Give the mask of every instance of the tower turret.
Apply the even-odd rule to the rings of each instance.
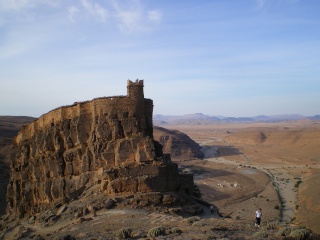
[[[130,98],[137,99],[135,100],[140,100],[144,99],[144,93],[143,89],[144,85],[143,80],[138,80],[138,79],[134,82],[130,80],[127,80],[127,96]]]

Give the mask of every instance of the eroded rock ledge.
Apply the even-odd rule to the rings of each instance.
[[[98,98],[91,101],[74,103],[74,105],[61,107],[44,114],[38,119],[21,130],[13,141],[13,147],[10,168],[10,179],[7,189],[7,212],[20,218],[45,210],[57,202],[67,199],[71,200],[78,197],[86,186],[100,185],[99,192],[112,196],[136,193],[169,192],[176,193],[182,191],[190,193],[190,188],[194,188],[192,176],[182,176],[178,174],[177,166],[168,159],[163,157],[161,146],[153,140],[153,128],[152,123],[153,101],[144,97],[142,80],[134,82],[128,80],[127,91],[127,96]]]

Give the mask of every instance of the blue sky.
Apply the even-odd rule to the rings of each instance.
[[[0,115],[25,115],[37,117],[57,107],[104,96],[126,95],[126,80],[145,79],[145,97],[154,99],[154,114],[179,115],[199,112],[210,115],[244,116],[291,114],[315,115],[320,113],[320,0],[205,0],[189,1],[89,0],[0,0]]]

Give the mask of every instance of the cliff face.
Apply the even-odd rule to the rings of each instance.
[[[153,136],[152,116],[153,106],[152,100],[143,98],[143,81],[132,82],[128,80],[128,95],[124,97],[117,97],[101,98],[86,102],[77,103],[73,105],[56,109],[42,116],[22,130],[13,141],[13,149],[10,166],[10,180],[7,189],[7,212],[14,213],[19,217],[42,211],[56,202],[65,199],[72,199],[78,197],[86,186],[94,184],[101,184],[100,191],[110,195],[140,192],[175,191],[179,186],[179,177],[176,164],[159,159],[163,152],[155,150]]]
[[[158,141],[163,147],[163,152],[170,154],[173,160],[182,160],[193,159],[197,158],[201,159],[205,156],[201,151],[201,146],[195,142],[187,135],[177,130],[171,130],[160,127],[154,126],[154,139]]]
[[[10,154],[12,143],[12,138],[16,136],[19,131],[24,125],[29,123],[35,120],[35,118],[22,116],[0,116],[0,173],[1,171],[0,178],[0,215],[3,215],[5,213],[6,201],[5,194],[6,196],[6,189],[10,177],[9,164]]]

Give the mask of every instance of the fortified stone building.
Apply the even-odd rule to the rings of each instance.
[[[127,96],[103,97],[84,102],[78,102],[70,106],[64,106],[48,112],[20,131],[13,141],[13,147],[10,165],[10,179],[7,189],[7,213],[13,214],[19,218],[43,211],[58,202],[67,199],[71,200],[79,197],[84,190],[93,185],[99,185],[99,193],[111,196],[124,196],[129,194],[146,193],[147,199],[150,203],[165,203],[168,198],[178,200],[182,193],[191,193],[193,189],[193,180],[192,175],[179,175],[177,165],[171,162],[169,158],[163,156],[161,145],[153,140],[153,125],[152,121],[153,103],[152,99],[145,99],[143,91],[143,80],[127,81]]]

